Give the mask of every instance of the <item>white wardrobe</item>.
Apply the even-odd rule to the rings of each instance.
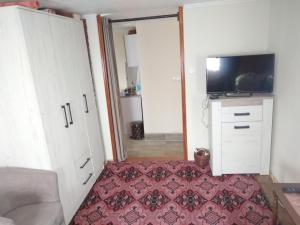
[[[102,170],[105,158],[89,62],[83,25],[81,21],[20,7],[6,7],[0,9],[0,166],[11,166],[55,170],[58,174],[59,188],[66,224],[68,224]]]

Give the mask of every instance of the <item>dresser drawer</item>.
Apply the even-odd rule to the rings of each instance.
[[[253,106],[236,106],[226,107],[222,107],[222,122],[234,122],[253,121],[261,121],[263,117],[262,112],[262,106],[260,105],[257,105]]]
[[[236,123],[222,123],[222,171],[224,174],[245,173],[259,173],[260,171],[261,162],[260,160],[262,145],[262,122],[238,122]]]
[[[88,154],[86,154],[80,158],[77,162],[76,164],[77,172],[79,180],[80,181],[82,185],[86,185],[94,174],[93,163],[90,155]]]

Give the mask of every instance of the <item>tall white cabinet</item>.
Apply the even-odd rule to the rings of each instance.
[[[90,68],[88,58],[84,31],[82,22],[69,18],[58,16],[20,7],[6,7],[0,9],[0,124],[0,166],[12,166],[54,170],[58,173],[59,189],[66,223],[69,223],[71,219],[90,189],[103,168],[105,158]]]
[[[271,146],[272,126],[273,96],[258,96],[246,98],[222,98],[209,101],[209,113],[210,117],[209,124],[210,136],[211,166],[213,175],[216,176],[224,174],[248,174],[255,173],[268,176],[270,167],[270,154]]]

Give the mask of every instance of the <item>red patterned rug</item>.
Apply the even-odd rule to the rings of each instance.
[[[130,225],[180,225],[249,225],[272,225],[272,213],[268,202],[254,176],[250,175],[226,175],[219,177],[213,177],[209,167],[202,169],[192,162],[183,161],[157,162],[147,162],[125,163],[108,163],[84,202],[71,222],[72,225],[115,225],[119,224]]]

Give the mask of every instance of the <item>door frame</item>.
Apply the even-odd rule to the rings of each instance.
[[[110,91],[109,84],[109,78],[107,64],[107,60],[105,52],[105,45],[103,27],[102,21],[102,17],[99,15],[97,15],[97,22],[99,39],[100,51],[102,68],[103,70],[103,74],[105,90],[107,108],[108,114],[108,118],[110,133],[112,149],[113,160],[116,161],[118,160],[117,153],[116,140],[114,128],[113,119],[113,115],[112,111]]]
[[[184,13],[183,8],[181,5],[178,9],[179,32],[180,38],[180,55],[181,75],[181,82],[182,110],[182,122],[183,136],[184,156],[184,160],[188,160],[188,153],[187,134],[187,128],[186,109],[186,91],[185,72],[185,64],[184,45]]]
[[[179,34],[180,44],[180,57],[181,83],[182,113],[182,124],[183,140],[184,156],[184,160],[188,160],[187,130],[186,109],[186,93],[185,70],[184,46],[184,21],[183,8],[181,5],[178,9]],[[105,51],[104,34],[102,24],[102,18],[99,14],[97,17],[97,22],[99,38],[101,58],[103,71],[105,90],[108,114],[110,131],[111,141],[112,146],[113,160],[117,161],[116,139],[114,129],[113,121],[113,117],[111,105],[111,98],[109,88],[109,83],[107,65],[107,61]]]

